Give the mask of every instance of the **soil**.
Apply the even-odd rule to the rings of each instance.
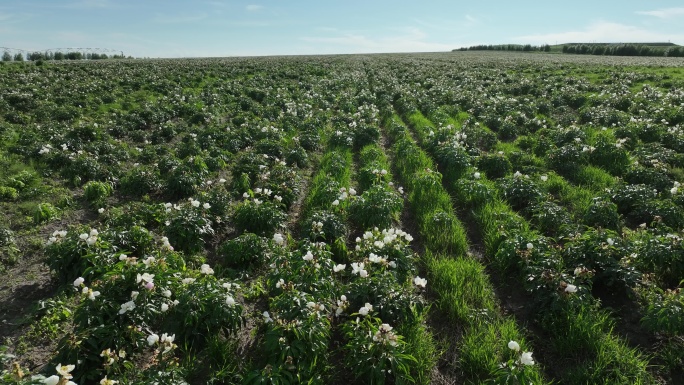
[[[50,298],[56,294],[58,288],[50,270],[46,264],[42,251],[31,245],[31,238],[42,240],[47,240],[54,230],[66,229],[69,224],[76,223],[89,223],[97,217],[91,210],[75,210],[64,214],[61,218],[50,222],[43,226],[36,235],[17,237],[17,247],[24,252],[16,265],[9,267],[0,283],[0,345],[5,345],[9,347],[8,353],[16,355],[19,363],[23,368],[28,368],[32,372],[40,371],[49,361],[55,349],[57,339],[27,346],[21,343],[21,337],[25,335],[31,325],[36,319],[39,301]]]

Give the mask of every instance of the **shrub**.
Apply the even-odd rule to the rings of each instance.
[[[439,165],[439,167],[443,174],[446,181],[451,182],[455,181],[465,175],[470,169],[472,162],[471,156],[467,152],[465,148],[452,145],[442,145],[437,148],[435,152],[435,159]]]
[[[384,186],[376,185],[367,190],[355,199],[351,201],[349,211],[351,220],[361,229],[370,229],[374,227],[383,228],[387,228],[392,227],[393,221],[397,221],[403,207],[403,200],[399,194],[394,190]]]
[[[345,220],[333,212],[326,210],[315,210],[302,225],[302,234],[312,241],[323,241],[331,243],[339,239],[346,240],[348,233],[348,229]]]
[[[408,383],[414,380],[409,376],[411,365],[415,364],[415,358],[407,354],[404,339],[392,331],[392,327],[378,318],[366,316],[359,318],[355,321],[351,320],[342,325],[346,341],[344,348],[345,352],[345,366],[354,374],[356,379],[360,379],[369,384],[383,384],[387,382]]]
[[[673,181],[668,177],[666,173],[654,168],[648,168],[640,166],[636,166],[629,169],[624,176],[625,182],[636,185],[641,184],[647,185],[659,191],[669,190],[673,186]]]
[[[656,198],[657,194],[652,188],[642,184],[638,185],[630,184],[624,184],[618,186],[612,190],[611,201],[617,205],[618,211],[621,214],[639,218],[641,216],[639,212],[644,206],[645,202]]]
[[[587,152],[582,150],[585,147],[573,143],[562,146],[562,147],[550,150],[547,156],[547,163],[550,168],[556,171],[560,174],[569,177],[574,175],[579,169],[581,165],[585,165],[587,162]]]
[[[235,225],[240,232],[250,232],[261,236],[270,237],[278,230],[287,218],[287,214],[282,211],[278,205],[271,201],[263,201],[256,199],[246,200],[238,204],[235,210],[234,217],[234,221]]]
[[[594,197],[591,203],[584,214],[583,223],[589,226],[597,227],[601,227],[617,231],[620,229],[620,217],[617,205],[604,197]]]
[[[59,209],[49,203],[39,203],[35,208],[33,214],[33,220],[35,224],[40,224],[48,221],[56,217],[59,213]]]
[[[550,236],[559,234],[562,228],[572,223],[572,218],[565,208],[551,201],[543,201],[536,205],[530,209],[531,213],[532,223],[543,233]]]
[[[656,332],[664,332],[673,335],[681,335],[684,331],[684,292],[679,288],[673,290],[669,289],[664,291],[658,290],[648,296],[647,306],[642,319],[642,324],[649,330]]]
[[[508,202],[514,210],[520,211],[529,207],[534,206],[537,202],[541,201],[544,196],[539,185],[530,178],[517,173],[515,175],[504,178],[499,182],[502,190],[503,196]]]
[[[138,167],[135,167],[123,176],[120,181],[120,191],[125,194],[137,197],[141,197],[147,194],[158,192],[162,186],[162,182],[159,173],[156,169],[152,169],[145,166]]]
[[[84,197],[89,203],[95,207],[99,207],[104,204],[107,197],[111,196],[113,192],[113,188],[111,184],[112,183],[94,181],[90,181],[85,184],[84,189]]]
[[[0,200],[5,201],[9,201],[16,200],[19,196],[18,192],[15,188],[6,186],[0,186]]]
[[[369,144],[376,142],[380,137],[380,131],[377,125],[368,124],[364,123],[360,123],[354,128],[353,132],[354,138],[353,137],[354,147],[359,149]]]
[[[269,245],[266,239],[252,233],[245,233],[232,240],[229,240],[220,245],[218,249],[218,254],[226,265],[231,267],[244,269],[250,266],[258,266],[264,263],[267,257],[269,250]]]
[[[179,250],[188,253],[196,253],[202,250],[206,238],[212,236],[214,232],[208,209],[201,206],[199,201],[191,199],[189,204],[182,205],[179,210],[173,210],[170,216],[170,223],[165,229],[165,233],[169,240],[170,244]]]
[[[630,162],[629,156],[627,152],[624,148],[616,146],[613,140],[612,140],[606,135],[599,135],[595,141],[594,148],[590,153],[589,159],[590,163],[600,167],[614,175],[621,175],[629,168]]]
[[[488,178],[493,179],[501,178],[508,174],[512,171],[512,166],[510,161],[502,154],[485,154],[479,157],[477,164],[479,170],[483,171]]]

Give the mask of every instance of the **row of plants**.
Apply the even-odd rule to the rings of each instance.
[[[544,383],[539,367],[532,358],[532,353],[525,349],[526,344],[521,330],[513,318],[503,315],[496,299],[492,285],[483,265],[471,255],[466,255],[468,248],[465,229],[454,213],[451,198],[442,184],[442,177],[429,157],[413,139],[409,131],[397,115],[392,115],[384,122],[393,144],[395,166],[407,187],[412,212],[419,222],[420,235],[427,250],[424,257],[429,280],[433,282],[431,290],[436,298],[436,304],[451,322],[447,330],[456,330],[460,335],[459,340],[450,342],[458,345],[458,362],[454,364],[459,375],[482,382],[503,383]]]
[[[461,163],[460,173],[447,183],[462,209],[472,211],[471,217],[478,225],[487,256],[496,269],[503,274],[516,274],[531,298],[534,308],[538,309],[538,322],[552,338],[551,343],[556,352],[571,356],[575,364],[567,367],[564,379],[570,383],[586,383],[601,379],[619,384],[629,380],[638,383],[646,383],[653,380],[647,369],[648,361],[635,349],[629,348],[624,341],[611,332],[612,324],[610,317],[591,294],[591,278],[596,272],[587,262],[585,254],[577,253],[578,258],[568,258],[560,252],[558,242],[534,231],[526,220],[514,211],[514,206],[519,208],[533,202],[520,202],[520,206],[510,205],[501,198],[498,186],[468,163]],[[436,128],[416,110],[408,118],[414,129],[424,135]],[[465,153],[467,149],[452,142],[439,143],[429,142],[425,146],[433,149],[435,156],[438,160],[445,146],[450,149],[456,148]],[[529,179],[517,171],[512,177],[512,183],[520,185]],[[455,141],[463,136],[456,127],[450,126],[451,134]],[[517,185],[507,191],[521,190]],[[601,248],[601,242],[594,244]]]
[[[632,306],[641,306],[642,324],[648,332],[662,333],[669,336],[680,331],[684,324],[677,314],[682,305],[677,287],[681,282],[681,257],[677,251],[681,246],[677,232],[681,227],[677,218],[679,210],[673,200],[679,192],[679,183],[675,182],[672,187],[659,192],[646,185],[635,185],[621,182],[600,167],[585,165],[578,167],[573,177],[580,185],[573,185],[554,172],[543,172],[543,163],[533,155],[527,155],[527,162],[540,165],[536,175],[529,176],[518,172],[511,174],[514,168],[525,166],[519,161],[522,151],[519,147],[528,143],[520,137],[514,144],[497,143],[492,149],[492,153],[480,153],[471,157],[471,162],[477,169],[475,176],[479,178],[483,174],[495,180],[498,192],[512,208],[521,213],[542,234],[554,237],[563,244],[566,258],[593,271],[592,284],[597,282],[620,295],[626,291],[635,302]],[[600,242],[604,233],[607,229],[607,237],[614,241],[610,248],[616,247],[616,252],[600,253],[589,245],[593,242]],[[558,137],[565,136],[578,144],[587,132],[575,127],[568,130],[559,130],[554,133]],[[453,132],[456,121],[436,112],[434,117]],[[471,134],[472,122],[465,118],[458,135]],[[619,235],[626,223],[633,222],[637,214],[640,225]],[[654,254],[654,248],[673,250],[671,252]]]

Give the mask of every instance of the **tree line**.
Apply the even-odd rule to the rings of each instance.
[[[62,60],[93,60],[116,59],[126,58],[123,54],[117,55],[108,55],[104,53],[84,53],[75,51],[67,52],[54,51],[38,52],[31,52],[26,54],[26,58],[21,52],[12,55],[9,51],[5,51],[2,56],[2,61],[5,62],[15,61],[20,62],[27,60],[27,61]]]
[[[684,47],[673,45],[668,46],[662,45],[648,45],[624,43],[626,44],[581,44],[563,45],[562,49],[562,53],[575,54],[606,55],[621,56],[653,56],[676,57],[684,57]]]
[[[550,45],[535,46],[528,44],[524,45],[516,44],[506,44],[502,45],[476,45],[468,47],[463,47],[452,51],[480,51],[484,50],[501,51],[511,51],[532,52],[534,51],[549,52],[551,49]]]

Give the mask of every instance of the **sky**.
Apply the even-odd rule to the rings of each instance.
[[[518,1],[398,0],[317,0],[182,0],[0,0],[0,46],[33,51],[60,48],[101,48],[136,57],[205,57],[410,52],[449,51],[456,48],[479,44],[552,44],[572,42],[638,42],[669,41],[684,45],[684,2],[664,0],[639,1],[629,0]]]

